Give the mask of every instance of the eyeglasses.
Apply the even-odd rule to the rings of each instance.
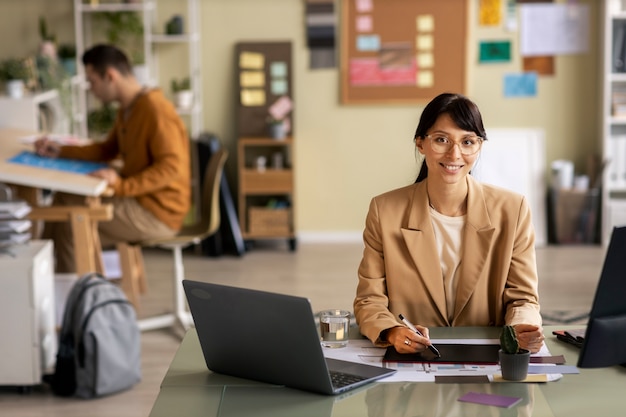
[[[441,134],[435,134],[431,135],[426,135],[425,138],[429,138],[432,150],[437,153],[446,153],[450,151],[454,145],[458,145],[462,155],[472,155],[478,152],[481,148],[483,142],[483,138],[476,136],[464,136],[460,142],[454,142],[446,136]]]

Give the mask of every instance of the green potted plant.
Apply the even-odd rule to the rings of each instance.
[[[510,325],[504,325],[500,335],[500,345],[499,356],[502,376],[503,380],[518,381],[524,380],[527,376],[530,359],[530,351],[520,348],[514,327]]]
[[[67,74],[70,76],[76,75],[76,47],[72,44],[67,43],[65,44],[60,44],[58,50],[58,56],[62,66]]]
[[[141,14],[135,11],[114,11],[108,12],[94,13],[94,21],[97,30],[105,33],[106,42],[110,44],[115,45],[125,51],[132,63],[134,75],[140,83],[146,85],[150,84],[148,67],[145,62],[144,47],[144,29]]]
[[[28,79],[30,75],[28,67],[24,61],[16,58],[10,58],[3,61],[0,66],[0,77],[5,83],[7,94],[11,97],[16,98],[20,98],[23,96],[25,83]]]
[[[112,104],[104,104],[99,108],[89,111],[87,118],[87,124],[90,135],[92,134],[96,136],[105,136],[114,125],[117,112],[117,110]]]
[[[175,105],[179,108],[187,110],[192,107],[193,101],[193,93],[191,89],[191,82],[189,77],[185,77],[179,80],[177,79],[172,79],[171,84],[171,90],[174,95],[175,99]]]

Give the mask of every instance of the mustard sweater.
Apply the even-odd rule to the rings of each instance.
[[[120,178],[114,188],[114,195],[135,197],[139,203],[165,224],[175,230],[179,230],[190,207],[191,192],[190,187],[191,167],[190,163],[189,140],[184,124],[172,105],[158,88],[142,93],[127,111],[123,110],[119,111],[113,128],[104,142],[81,146],[63,146],[59,157],[96,161],[110,161],[119,158],[123,164],[119,172]]]

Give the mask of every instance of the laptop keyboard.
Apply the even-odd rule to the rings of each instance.
[[[330,371],[330,374],[333,387],[338,388],[344,387],[361,381],[365,379],[364,377],[335,371]]]

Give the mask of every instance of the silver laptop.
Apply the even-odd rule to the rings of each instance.
[[[324,358],[310,301],[305,298],[248,289],[184,280],[183,284],[207,367],[214,372],[325,394],[338,394],[392,374],[396,371],[376,366]]]

